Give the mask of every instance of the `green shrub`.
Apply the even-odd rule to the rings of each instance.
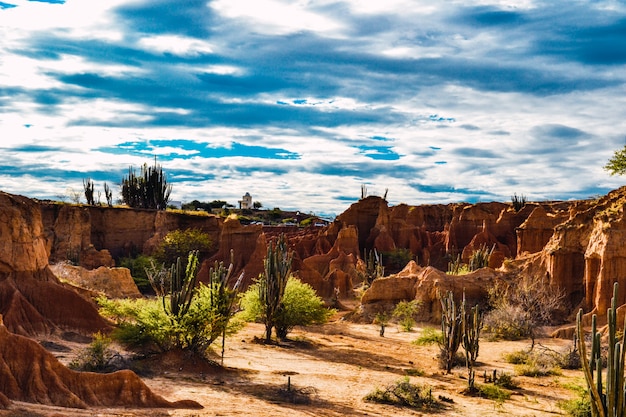
[[[410,301],[402,301],[397,304],[392,314],[398,321],[399,324],[403,331],[407,332],[411,332],[416,323],[415,316],[419,311],[421,307],[421,303],[417,300]]]
[[[560,375],[561,371],[560,364],[562,359],[558,353],[547,350],[539,351],[536,350],[530,351],[521,350],[504,355],[504,360],[515,365],[515,370],[516,374],[523,376],[535,377],[553,375]]]
[[[93,335],[93,339],[89,346],[79,352],[77,356],[69,365],[70,368],[76,370],[92,372],[105,372],[112,371],[111,363],[116,354],[110,347],[112,339],[99,332]]]
[[[396,249],[382,253],[385,268],[388,274],[398,272],[404,268],[410,261],[414,259],[414,256],[410,249],[406,248],[396,248]]]
[[[499,403],[502,403],[510,398],[511,395],[510,391],[506,390],[499,386],[492,384],[484,384],[477,387],[480,396],[489,399],[494,400]]]
[[[557,405],[566,412],[568,416],[573,417],[592,417],[591,404],[587,394],[579,396],[579,398],[568,400],[559,401]]]
[[[183,230],[178,229],[167,233],[154,252],[153,256],[158,263],[168,266],[176,263],[178,257],[185,261],[191,251],[198,251],[198,258],[200,262],[207,257],[213,247],[213,243],[209,234],[197,228],[192,228]]]
[[[316,293],[310,285],[303,283],[291,275],[287,281],[283,297],[283,309],[277,314],[276,321],[276,327],[287,334],[296,326],[301,325],[307,325],[326,322],[335,311],[326,308],[322,299]],[[249,287],[247,291],[241,296],[240,306],[242,310],[240,314],[240,318],[246,321],[261,321],[263,316],[264,308],[259,296],[258,282]]]
[[[420,409],[436,409],[442,405],[432,396],[432,388],[411,383],[409,377],[406,377],[382,389],[378,388],[366,395],[363,399],[366,401]]]
[[[443,335],[441,331],[431,327],[427,327],[422,330],[421,335],[414,341],[411,343],[421,346],[436,344],[440,344],[443,340]]]
[[[508,363],[516,365],[523,364],[527,363],[530,359],[530,352],[526,350],[518,350],[520,351],[515,351],[504,355],[504,360]]]
[[[155,259],[146,255],[140,255],[134,258],[130,257],[121,258],[118,263],[120,267],[124,267],[129,269],[132,277],[140,292],[145,293],[153,293],[153,289],[146,273],[146,268],[150,268],[151,264]]]

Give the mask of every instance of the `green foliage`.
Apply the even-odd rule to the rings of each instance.
[[[467,274],[471,272],[468,265],[462,263],[460,253],[454,257],[452,259],[448,264],[448,268],[446,273],[450,275],[463,275]]]
[[[427,327],[422,330],[421,335],[414,341],[412,343],[418,346],[423,346],[435,344],[439,344],[443,343],[443,335],[441,331],[431,327]]]
[[[93,372],[106,372],[111,370],[111,362],[116,355],[116,354],[110,347],[112,339],[100,332],[98,332],[93,335],[93,339],[89,346],[79,352],[77,356],[69,365],[70,368],[75,370]]]
[[[150,167],[145,163],[142,167],[138,177],[133,167],[129,167],[128,176],[122,178],[122,201],[130,207],[150,209],[165,210],[169,201],[172,188],[171,184],[168,184],[166,176],[163,171],[161,166],[157,164],[155,156],[154,166]]]
[[[577,314],[577,336],[583,370],[588,390],[592,416],[607,417],[625,416],[626,412],[626,381],[624,377],[624,369],[626,365],[626,332],[622,332],[622,340],[617,340],[617,311],[618,285],[617,281],[614,285],[613,296],[611,302],[611,307],[607,310],[608,344],[606,377],[603,381],[601,349],[602,334],[597,330],[597,318],[595,313],[592,317],[591,342],[591,350],[588,358],[584,331],[582,323],[582,308]],[[626,319],[623,327],[626,329]]]
[[[513,207],[516,212],[518,212],[526,205],[527,199],[524,195],[518,196],[515,192],[513,196],[511,196],[511,200]]]
[[[411,301],[402,301],[397,304],[392,314],[394,318],[398,319],[398,322],[403,331],[407,332],[411,332],[416,323],[415,318],[421,307],[421,303],[417,300],[413,300]]]
[[[157,247],[153,255],[157,262],[166,265],[170,265],[176,262],[177,258],[186,259],[190,251],[197,251],[200,262],[207,257],[213,247],[213,243],[209,234],[197,228],[190,228],[183,230],[178,229],[168,232]]]
[[[276,317],[275,326],[279,338],[284,339],[287,335],[295,326],[302,325],[319,324],[324,323],[334,314],[334,310],[328,309],[324,306],[323,300],[319,297],[311,286],[298,280],[297,278],[290,276],[285,287],[284,295],[282,301],[283,306]],[[241,296],[240,306],[242,310],[240,317],[244,320],[249,321],[262,321],[266,310],[260,297],[259,282],[257,282],[248,288],[248,290]]]
[[[511,394],[510,391],[506,390],[499,386],[492,384],[486,384],[478,386],[479,395],[482,397],[493,400],[499,403],[502,403],[510,398]]]
[[[150,269],[154,262],[154,258],[144,255],[140,255],[136,257],[126,257],[122,258],[118,261],[118,265],[129,269],[132,277],[140,292],[144,293],[150,293],[153,289],[145,269]]]
[[[608,171],[611,175],[624,175],[626,172],[626,145],[624,148],[615,151],[613,155],[604,167],[604,169]]]
[[[385,252],[382,254],[382,258],[386,261],[384,262],[385,268],[390,273],[398,272],[404,268],[410,261],[414,259],[413,253],[407,248],[397,248],[391,251]]]
[[[277,325],[277,318],[281,315],[281,311],[284,307],[283,300],[285,289],[291,270],[293,253],[288,250],[285,236],[282,233],[277,242],[273,242],[268,245],[267,254],[264,260],[264,272],[261,278],[258,282],[258,289],[259,295],[264,311],[262,316],[262,320],[265,325],[265,340],[268,344],[271,340],[272,329]]]
[[[413,408],[418,409],[436,409],[442,406],[432,395],[432,389],[426,386],[422,386],[411,383],[409,377],[406,377],[382,389],[378,388],[368,394],[364,398],[365,401]]]

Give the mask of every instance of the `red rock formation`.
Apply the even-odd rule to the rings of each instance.
[[[39,207],[35,202],[29,199],[0,192],[0,276],[0,314],[4,315],[6,327],[19,334],[49,333],[59,329],[72,329],[91,334],[96,331],[109,328],[107,322],[98,315],[95,305],[73,291],[62,286],[48,267],[48,253],[46,249],[46,240]]]
[[[6,399],[75,408],[102,407],[142,407],[181,408],[202,408],[198,403],[191,401],[170,402],[155,394],[131,370],[120,371],[110,374],[101,374],[72,371],[59,362],[56,358],[36,342],[28,338],[10,333],[2,323],[2,318],[0,315],[0,394],[0,402],[6,403]]]

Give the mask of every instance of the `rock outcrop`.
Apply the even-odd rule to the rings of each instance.
[[[136,374],[128,370],[119,371],[111,374],[99,374],[87,372],[78,372],[68,369],[38,343],[28,338],[10,333],[2,323],[2,318],[0,315],[0,404],[7,406],[9,400],[30,402],[65,407],[78,408],[101,407],[202,408],[198,403],[191,401],[170,402],[152,392],[140,379]]]
[[[130,273],[130,269],[118,267],[109,267],[101,266],[95,269],[88,269],[63,262],[55,264],[49,266],[56,277],[86,291],[107,296],[109,298],[138,298],[142,296]]]
[[[70,329],[89,334],[99,330],[107,329],[109,325],[98,313],[94,303],[81,297],[78,293],[61,285],[48,266],[47,240],[44,231],[40,208],[33,200],[0,192],[0,312],[4,317],[5,325],[12,331],[20,334],[51,333],[57,330]]]

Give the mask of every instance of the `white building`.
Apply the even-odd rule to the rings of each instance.
[[[251,209],[253,208],[253,204],[251,195],[247,192],[246,193],[242,198],[243,199],[238,201],[240,210],[241,209]]]

